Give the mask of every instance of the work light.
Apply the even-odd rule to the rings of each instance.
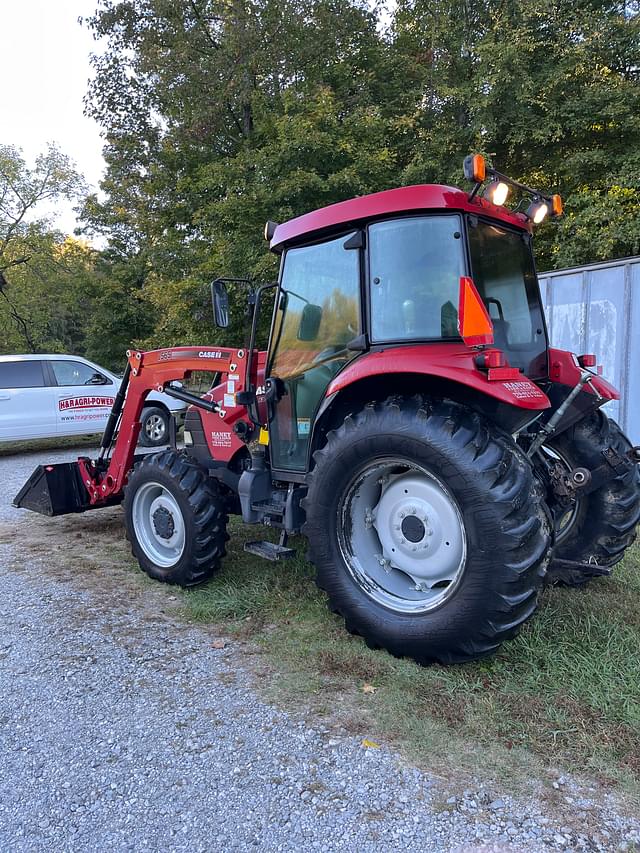
[[[506,182],[498,180],[493,180],[484,191],[484,197],[486,198],[494,204],[500,206],[504,204],[508,196],[510,189]]]
[[[277,227],[277,223],[270,220],[266,222],[264,230],[264,239],[269,241],[274,237],[275,231]]]
[[[484,157],[478,154],[473,154],[466,157],[463,164],[465,178],[475,184],[467,199],[472,202],[481,189],[483,197],[496,206],[501,206],[505,204],[513,186],[523,197],[515,209],[514,214],[521,216],[527,197],[531,200],[525,214],[528,219],[535,224],[541,224],[547,216],[553,218],[563,215],[563,203],[560,195],[556,194],[549,196],[542,195],[540,191],[527,186],[509,177],[486,164]],[[482,189],[485,180],[489,181],[486,186]]]
[[[550,210],[549,202],[538,197],[533,199],[526,212],[527,217],[535,224],[540,224],[546,217]]]

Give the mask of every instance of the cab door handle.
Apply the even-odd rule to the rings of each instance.
[[[5,394],[0,394],[0,400],[9,400],[11,399],[11,395]]]

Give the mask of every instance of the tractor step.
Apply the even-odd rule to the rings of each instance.
[[[293,557],[296,553],[296,550],[279,544],[268,541],[252,541],[245,543],[244,548],[246,552],[251,553],[271,561],[277,561]]]
[[[262,501],[258,501],[251,504],[251,509],[256,512],[262,513],[266,515],[271,515],[283,517],[285,512],[285,504],[282,502],[270,500],[264,500]]]

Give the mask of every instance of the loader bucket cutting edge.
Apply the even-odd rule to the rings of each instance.
[[[94,507],[89,502],[89,496],[84,486],[77,461],[45,465],[38,465],[12,502],[14,507],[28,509],[47,516],[53,516],[83,512]]]

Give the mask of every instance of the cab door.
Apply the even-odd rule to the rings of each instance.
[[[347,346],[361,335],[360,273],[361,253],[357,232],[314,245],[289,249],[285,255],[271,343],[271,356],[268,374],[275,379],[278,391],[270,422],[270,450],[272,469],[303,472],[306,468],[308,448],[315,414],[331,381],[346,363],[357,354]]]

